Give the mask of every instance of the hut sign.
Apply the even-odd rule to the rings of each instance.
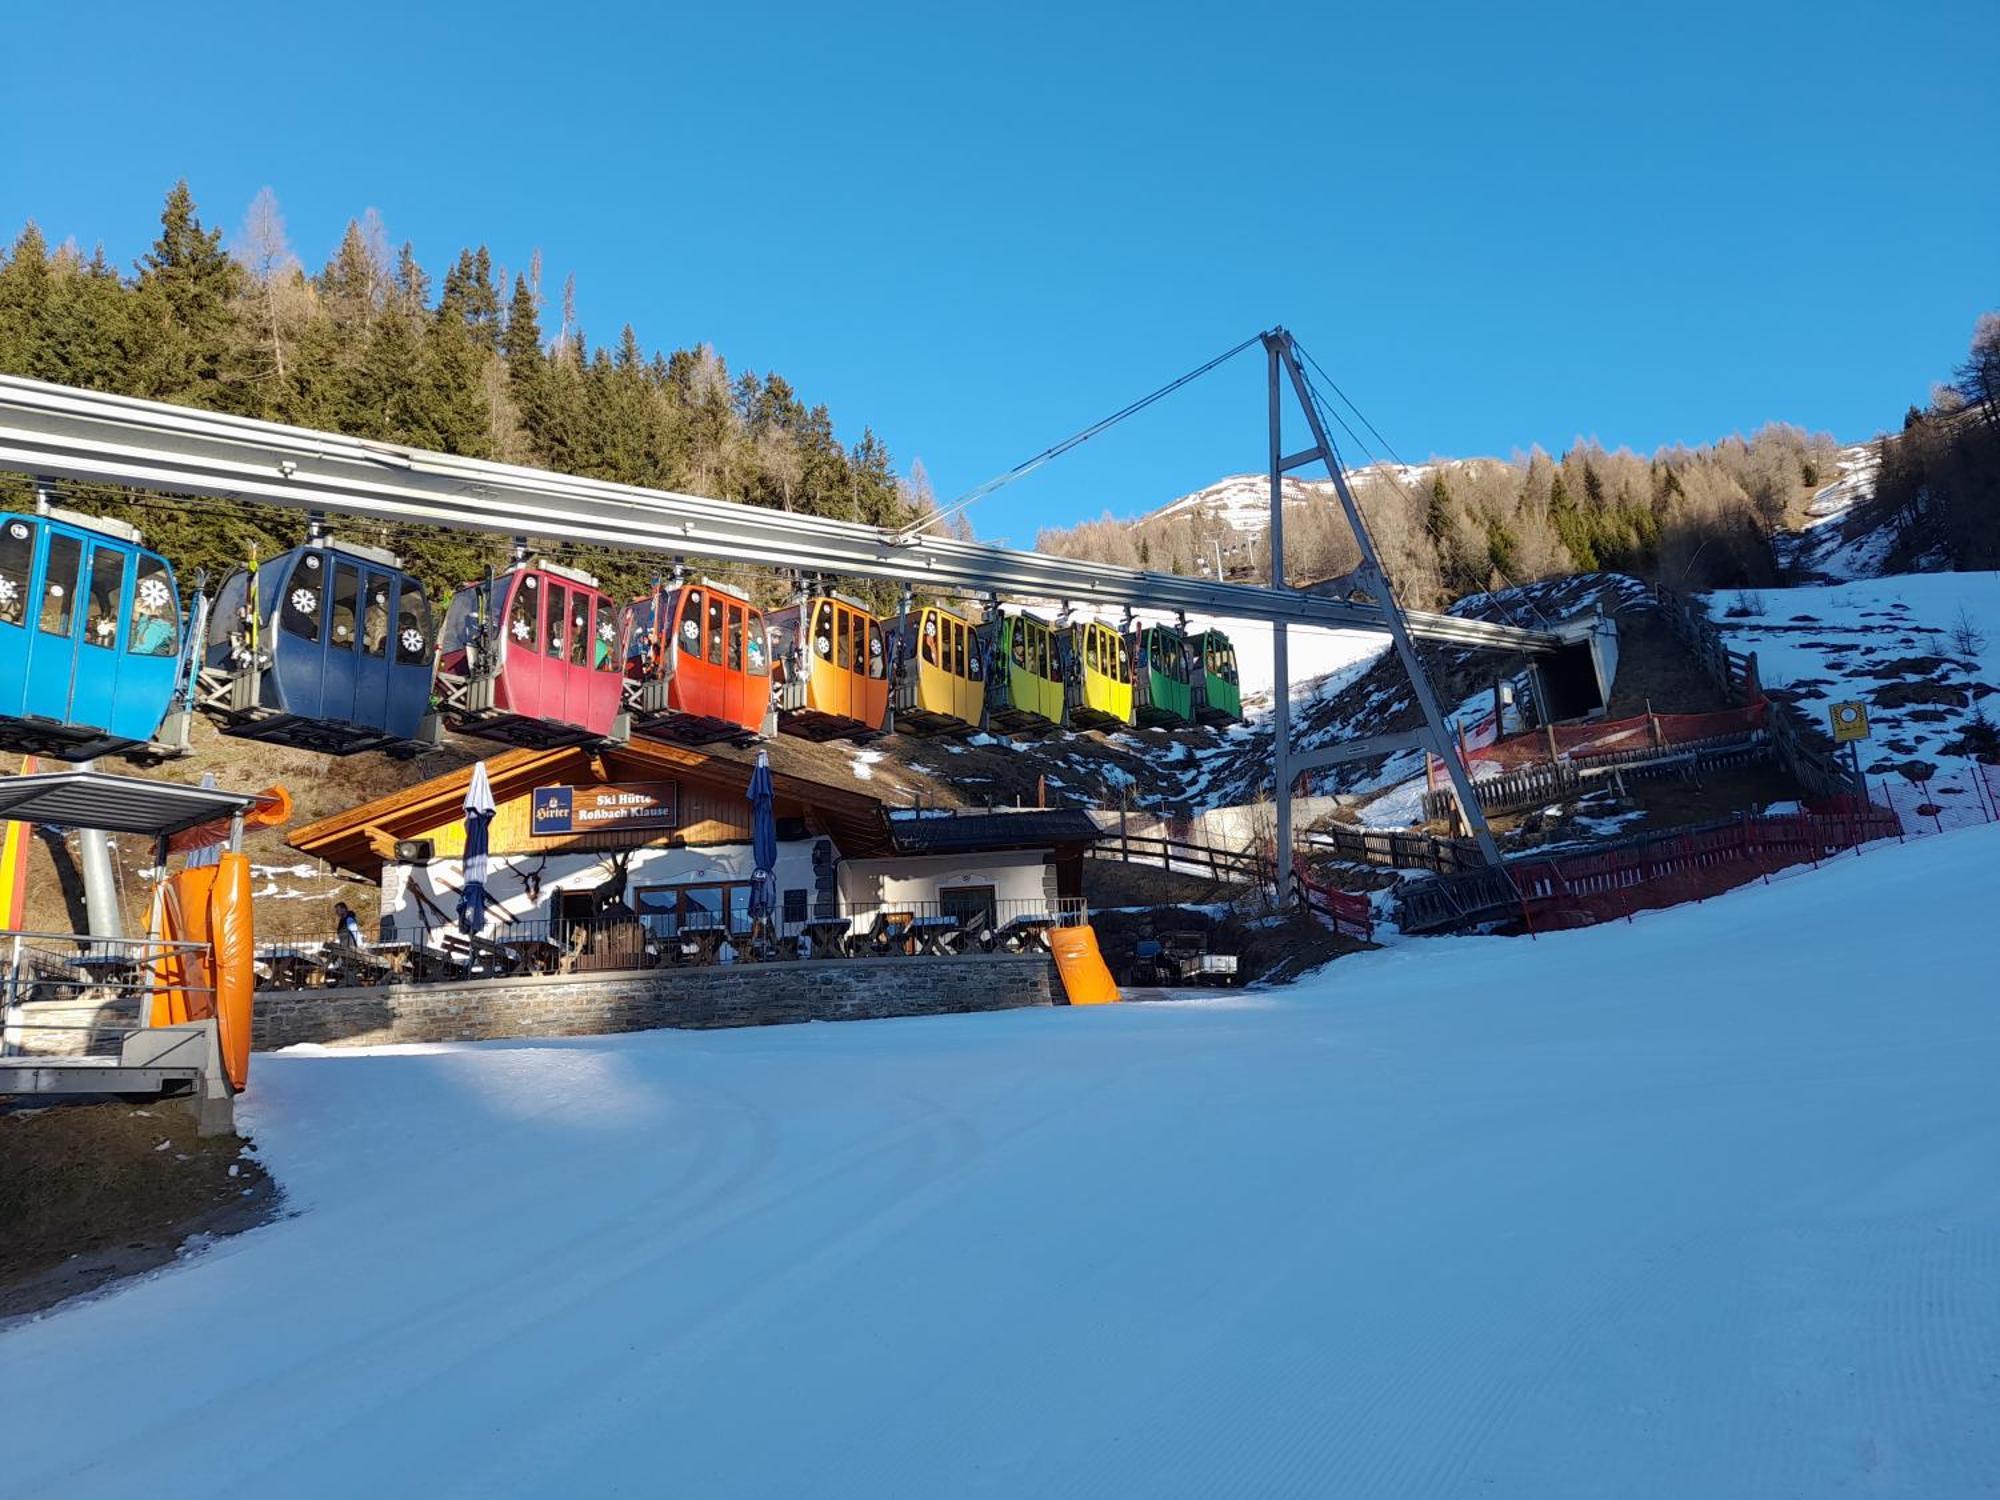
[[[671,828],[677,825],[677,784],[669,781],[538,787],[533,794],[531,831],[534,836],[562,835],[608,829]]]

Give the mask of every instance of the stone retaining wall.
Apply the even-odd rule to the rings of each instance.
[[[254,1012],[253,1045],[261,1051],[302,1043],[355,1045],[599,1034],[663,1028],[707,1028],[999,1010],[1052,1004],[1056,989],[1051,960],[1040,954],[781,962],[694,969],[687,968],[353,989],[259,992]]]

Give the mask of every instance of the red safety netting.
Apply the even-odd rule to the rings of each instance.
[[[1893,811],[1905,836],[1921,836],[2000,820],[2000,767],[1972,763],[1963,767],[1935,768],[1928,778],[1917,780],[1901,774],[1870,778],[1867,783],[1870,804]]]
[[[1863,844],[1900,835],[1897,819],[1889,809],[1857,804],[1851,807],[1776,816],[1744,816],[1728,823],[1645,838],[1612,848],[1510,862],[1509,870],[1522,901],[1524,925],[1545,927],[1583,925],[1629,916],[1638,911],[1702,900],[1794,865],[1850,855]]]

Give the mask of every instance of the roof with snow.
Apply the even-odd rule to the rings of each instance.
[[[1103,835],[1089,813],[1077,809],[1035,810],[965,814],[943,817],[893,818],[889,832],[898,853],[926,855],[1051,847],[1089,843]]]

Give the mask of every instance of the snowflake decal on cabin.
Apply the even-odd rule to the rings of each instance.
[[[599,623],[597,634],[599,639],[608,642],[612,640],[614,635],[614,627],[608,619]]]
[[[692,645],[698,645],[700,637],[700,628],[698,623],[691,619],[684,622],[681,628],[682,636]]]
[[[19,598],[19,586],[13,579],[0,577],[0,603],[12,604]]]
[[[526,642],[530,636],[530,629],[528,621],[517,619],[512,623],[511,632],[514,638],[519,641]]]
[[[405,654],[415,655],[421,652],[424,642],[421,633],[414,628],[407,628],[400,634],[400,642]]]
[[[317,594],[310,589],[298,588],[292,592],[290,599],[293,609],[302,614],[310,614],[317,605]]]
[[[158,578],[146,578],[139,583],[137,593],[138,604],[144,608],[157,611],[166,609],[170,602],[170,592],[164,581]]]

